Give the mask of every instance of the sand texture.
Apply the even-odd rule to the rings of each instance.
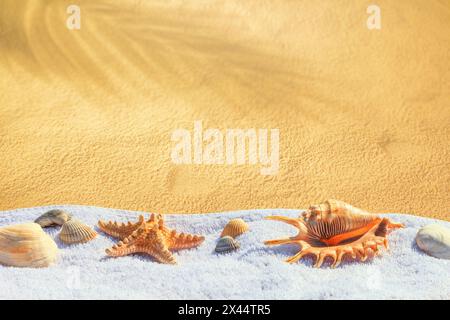
[[[344,1],[198,0],[194,1],[78,0],[81,11],[81,30],[66,29],[66,7],[74,1],[52,0],[1,0],[0,6],[0,210],[65,203],[173,213],[194,213],[256,208],[303,208],[328,198],[336,198],[375,212],[402,212],[450,220],[450,2],[442,0],[376,0],[382,11],[382,30],[368,30],[366,8],[374,1]],[[278,128],[280,132],[280,169],[276,176],[262,176],[259,165],[174,165],[170,157],[172,132],[178,128],[192,129],[195,120],[202,120],[204,128]]]

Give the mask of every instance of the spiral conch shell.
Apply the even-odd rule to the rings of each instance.
[[[442,259],[450,259],[450,229],[449,229],[437,224],[429,224],[429,225],[422,227],[418,232],[416,236],[416,242],[419,248],[431,256]]]
[[[234,238],[244,233],[249,229],[248,225],[243,219],[237,218],[238,219],[233,219],[229,221],[223,230],[220,236],[221,238],[227,236]]]
[[[240,244],[233,238],[230,236],[225,236],[221,238],[220,238],[216,246],[215,251],[218,253],[224,253],[236,250],[240,248]]]
[[[69,244],[78,243],[82,243],[87,242],[93,239],[97,236],[97,233],[88,226],[76,219],[71,219],[63,225],[60,232],[59,237],[63,242]]]
[[[266,245],[275,245],[295,243],[301,245],[301,250],[295,255],[285,261],[292,263],[297,261],[307,255],[312,255],[316,257],[315,267],[320,267],[326,258],[330,257],[333,262],[331,266],[335,267],[339,265],[345,255],[349,255],[353,258],[365,261],[368,257],[370,253],[377,254],[380,246],[388,247],[387,235],[388,229],[403,228],[402,224],[393,223],[389,219],[380,217],[376,215],[354,207],[344,202],[336,200],[329,200],[321,204],[312,206],[307,210],[298,218],[291,218],[280,216],[270,216],[266,219],[282,221],[294,226],[300,231],[296,236],[285,239],[264,241]]]
[[[35,223],[26,223],[24,224],[20,224],[8,226],[0,228],[0,264],[19,267],[31,267],[35,268],[46,267],[53,263],[56,259],[58,249],[56,244],[51,237],[42,230],[41,226]]]

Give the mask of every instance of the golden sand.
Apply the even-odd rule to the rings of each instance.
[[[0,209],[57,204],[80,204],[148,211],[190,213],[256,208],[302,208],[329,198],[336,198],[375,212],[403,212],[450,220],[450,2],[421,0],[375,1],[382,10],[382,30],[368,30],[366,8],[374,1],[273,1],[269,0],[115,1],[76,1],[81,9],[81,30],[66,29],[66,7],[74,1],[50,0],[1,0],[0,6]],[[264,176],[253,165],[174,165],[171,161],[171,133],[178,128],[191,129],[195,120],[201,120],[205,128],[278,128],[280,132],[280,167],[278,175]]]

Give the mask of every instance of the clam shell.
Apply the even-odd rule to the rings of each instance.
[[[243,220],[239,218],[235,219],[233,219],[229,221],[223,230],[220,236],[221,237],[229,236],[233,238],[234,238],[246,232],[249,228],[248,224]]]
[[[416,236],[416,242],[419,248],[428,254],[434,257],[442,259],[450,259],[450,230],[437,224],[431,224],[424,227],[419,230]]]
[[[46,212],[36,219],[34,222],[38,224],[42,227],[46,227],[56,225],[62,225],[66,222],[72,218],[71,214],[70,214],[65,211],[57,209],[55,209]]]
[[[74,243],[80,243],[87,242],[93,239],[97,236],[97,233],[88,226],[78,220],[72,219],[65,223],[64,223],[59,234],[59,238],[65,243],[71,244]]]
[[[19,267],[32,267],[36,268],[41,267],[47,267],[56,260],[58,248],[53,239],[42,230],[41,226],[35,223],[26,223],[24,224],[20,224],[8,226],[0,228],[0,264]]]
[[[220,238],[216,246],[215,251],[218,253],[223,253],[232,251],[237,249],[240,248],[240,244],[235,239],[230,236],[226,236]]]

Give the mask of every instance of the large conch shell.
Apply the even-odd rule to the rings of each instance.
[[[370,253],[377,254],[380,246],[388,248],[387,233],[389,229],[402,228],[402,224],[394,223],[387,219],[354,207],[344,202],[336,200],[329,200],[321,204],[312,206],[307,210],[298,218],[291,218],[280,216],[270,216],[266,219],[282,221],[292,225],[299,229],[299,233],[296,236],[285,239],[264,241],[266,245],[275,245],[295,243],[301,245],[301,250],[295,255],[285,261],[293,263],[307,255],[311,255],[315,256],[316,260],[314,267],[320,267],[328,256],[333,260],[332,266],[333,268],[339,265],[346,254],[351,255],[353,259],[357,259],[363,261],[367,259]]]
[[[67,244],[82,243],[88,242],[96,237],[97,233],[88,226],[76,219],[72,219],[64,223],[59,234],[60,240]]]
[[[58,247],[50,236],[46,234],[38,224],[34,223],[26,223],[24,224],[20,224],[8,226],[0,228],[0,264],[19,267],[32,267],[36,268],[41,267],[47,267],[56,260]]]

